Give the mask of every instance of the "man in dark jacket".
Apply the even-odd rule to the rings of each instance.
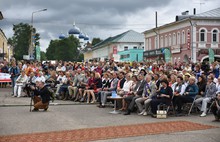
[[[128,109],[127,109],[126,113],[123,114],[125,115],[130,115],[130,114],[134,109],[135,104],[135,100],[141,97],[142,97],[143,92],[146,85],[146,79],[145,81],[144,76],[143,74],[139,74],[138,76],[139,80],[135,88],[136,92],[135,90],[134,95],[131,95],[125,98],[125,102],[126,101],[128,105]]]
[[[38,111],[40,109],[44,109],[45,111],[47,110],[49,106],[50,96],[50,92],[47,87],[46,87],[44,83],[45,83],[45,80],[40,79],[36,79],[36,86],[37,88],[32,87],[32,88],[34,91],[34,99],[33,97],[34,105],[34,109],[31,111]]]

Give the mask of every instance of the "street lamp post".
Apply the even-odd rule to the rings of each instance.
[[[33,58],[31,57],[33,57],[33,52],[34,48],[33,43],[32,37],[33,39],[33,28],[34,14],[36,13],[44,11],[47,11],[47,9],[43,9],[39,10],[32,12],[31,23],[31,35],[30,44],[29,53],[29,57]]]

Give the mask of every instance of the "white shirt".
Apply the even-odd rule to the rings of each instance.
[[[16,81],[16,85],[25,85],[23,84],[27,83],[28,78],[26,74],[24,76],[20,75],[17,79]]]
[[[61,76],[59,75],[57,79],[58,82],[59,80],[60,84],[61,84],[65,83],[67,80],[66,76],[64,75],[65,76]]]
[[[130,91],[130,87],[132,86],[133,81],[131,80],[129,81],[125,81],[122,89],[123,90],[126,92]]]

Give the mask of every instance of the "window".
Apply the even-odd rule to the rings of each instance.
[[[160,45],[160,47],[164,47],[163,43],[164,41],[163,40],[163,36],[161,36]]]
[[[177,34],[173,33],[173,45],[176,45],[176,35]]]
[[[137,49],[137,46],[134,46],[133,49]]]
[[[203,28],[200,32],[200,42],[205,42],[205,30]]]
[[[124,51],[128,50],[128,46],[125,46],[124,49]]]
[[[167,35],[165,35],[165,47],[169,46],[168,45],[167,43],[168,43]]]
[[[172,38],[170,33],[169,38],[169,45],[167,46],[171,46]]]
[[[212,42],[218,42],[218,31],[217,30],[213,30],[212,33]]]
[[[180,42],[180,32],[178,32],[177,35],[177,43],[179,46]]]
[[[185,31],[183,29],[182,34],[182,44],[185,44]]]
[[[126,55],[122,55],[121,54],[120,59],[130,58],[130,54],[124,54]]]
[[[201,28],[199,31],[199,41],[202,42],[206,42],[207,40],[207,30],[205,28]]]

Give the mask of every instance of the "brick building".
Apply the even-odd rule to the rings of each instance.
[[[171,53],[171,61],[174,63],[179,61],[183,61],[187,62],[191,61],[194,62],[206,60],[208,59],[209,52],[208,49],[211,48],[214,50],[215,56],[215,60],[220,60],[220,38],[219,34],[220,30],[220,7],[200,14],[196,14],[194,9],[194,15],[188,15],[188,12],[184,12],[181,16],[176,16],[176,21],[171,23],[166,24],[159,27],[148,30],[144,32],[145,38],[145,44],[144,59],[148,61],[158,60],[156,61],[164,60],[164,55],[163,50],[168,49]]]

